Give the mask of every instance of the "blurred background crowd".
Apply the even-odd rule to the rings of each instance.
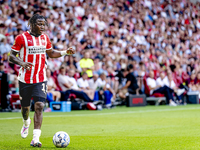
[[[55,86],[48,89],[58,89],[63,90],[70,89],[83,90],[92,100],[94,96],[93,90],[99,89],[108,90],[112,93],[114,98],[119,97],[123,98],[125,93],[123,90],[129,87],[133,87],[136,94],[145,92],[144,78],[148,78],[150,73],[153,72],[153,78],[156,80],[163,71],[165,76],[168,77],[168,82],[172,80],[177,88],[181,88],[180,86],[187,86],[189,91],[200,91],[200,8],[200,2],[195,4],[187,0],[92,0],[0,0],[0,57],[1,61],[5,66],[0,69],[9,75],[9,82],[17,93],[18,91],[18,85],[16,81],[16,77],[19,67],[8,62],[9,52],[16,36],[30,29],[27,25],[29,19],[35,12],[47,17],[49,25],[46,29],[46,33],[50,38],[54,49],[61,50],[65,50],[69,47],[73,47],[76,51],[76,55],[52,59],[47,56],[50,75],[54,78]],[[60,73],[64,69],[64,74],[70,79],[67,86],[63,80],[67,82],[67,78],[59,77]],[[134,77],[127,77],[130,71],[134,73]],[[131,85],[125,87],[128,80],[131,80]],[[147,84],[152,91],[154,88]],[[52,94],[59,97],[59,93]],[[96,83],[98,79],[102,80]],[[86,84],[85,79],[88,83],[87,87]],[[72,87],[77,84],[78,87]],[[52,82],[49,86],[53,86]],[[81,77],[82,75],[87,77]]]

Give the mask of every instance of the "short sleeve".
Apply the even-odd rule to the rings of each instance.
[[[46,34],[47,45],[46,46],[46,50],[48,50],[52,49],[52,45],[50,40],[48,36]]]
[[[13,46],[10,48],[14,51],[19,52],[23,46],[23,41],[21,40],[23,40],[21,36],[23,35],[18,35],[15,39]]]

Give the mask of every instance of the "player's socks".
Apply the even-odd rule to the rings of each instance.
[[[30,117],[26,120],[23,120],[23,126],[21,130],[21,136],[22,138],[26,138],[28,136],[29,128],[31,122]]]
[[[39,129],[34,129],[33,132],[33,140],[38,142],[39,140],[39,138],[41,134],[41,130]]]
[[[23,118],[24,125],[25,127],[29,127],[31,121],[29,116],[27,120],[24,120]]]
[[[39,138],[41,134],[41,130],[39,129],[34,129],[33,132],[33,139],[30,144],[31,146],[36,147],[41,147],[42,145],[42,144],[39,140]]]

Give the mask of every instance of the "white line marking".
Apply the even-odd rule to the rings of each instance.
[[[123,114],[139,113],[154,112],[159,112],[172,111],[187,110],[193,110],[198,109],[196,110],[200,109],[200,107],[193,107],[189,108],[185,108],[169,109],[165,109],[149,110],[133,111],[118,112],[102,113],[85,114],[81,114],[67,115],[68,114],[64,115],[58,115],[42,116],[47,118],[54,117],[68,117],[83,116],[95,116],[108,115]],[[7,120],[18,119],[22,119],[22,117],[10,117],[8,118],[0,118],[0,120]]]

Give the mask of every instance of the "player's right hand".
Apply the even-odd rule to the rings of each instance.
[[[34,68],[34,64],[33,64],[29,62],[24,62],[20,65],[25,69],[28,70],[31,70],[29,69],[33,66]]]

